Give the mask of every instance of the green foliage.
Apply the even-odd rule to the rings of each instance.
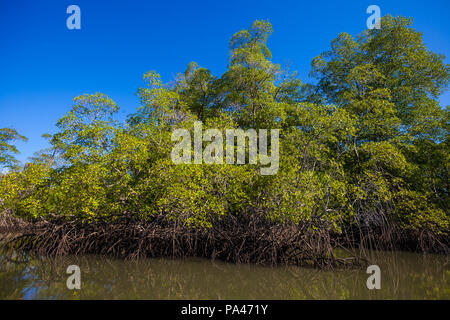
[[[450,66],[444,63],[444,57],[428,50],[422,40],[422,34],[411,27],[412,19],[387,15],[381,19],[382,28],[363,31],[355,40],[349,34],[343,33],[333,41],[331,50],[323,53],[313,60],[311,73],[319,79],[315,92],[324,96],[327,101],[337,104],[357,118],[356,131],[353,144],[354,155],[348,153],[343,159],[351,183],[362,190],[363,197],[354,197],[354,206],[360,218],[375,221],[382,219],[401,220],[405,228],[425,227],[429,223],[433,225],[433,231],[448,232],[448,168],[449,164],[448,147],[448,112],[440,107],[437,99],[447,88],[450,78]]]
[[[29,163],[20,171],[10,172],[0,177],[0,203],[5,211],[10,211],[20,217],[32,217],[30,218],[45,217],[49,213],[47,205],[51,175],[50,169],[47,165],[40,163]]]
[[[19,153],[16,147],[9,142],[16,140],[20,140],[27,141],[27,138],[19,134],[16,129],[10,128],[0,128],[0,169],[3,167],[12,169],[16,169],[18,165],[18,161],[14,158],[13,154]]]
[[[77,161],[88,162],[97,160],[109,152],[111,148],[111,144],[116,128],[116,122],[112,119],[113,114],[118,111],[118,107],[115,102],[105,95],[100,93],[90,95],[82,95],[73,99],[75,103],[70,111],[62,118],[57,122],[57,126],[61,131],[53,136],[52,143],[58,150],[62,152],[62,157],[67,160],[72,162]]]
[[[230,41],[231,54],[227,71],[219,77],[193,62],[170,84],[163,83],[160,76],[152,71],[143,75],[144,84],[137,92],[141,105],[122,125],[112,118],[119,108],[112,99],[101,93],[76,97],[74,106],[57,124],[59,132],[49,137],[52,148],[34,159],[22,169],[3,174],[0,179],[0,203],[3,210],[27,218],[59,216],[69,219],[112,219],[116,216],[130,215],[144,219],[162,217],[168,222],[195,228],[210,228],[226,215],[257,215],[274,222],[306,223],[313,229],[338,231],[353,224],[376,226],[388,221],[405,230],[428,231],[438,235],[449,234],[448,174],[449,170],[448,111],[440,108],[437,98],[448,86],[450,70],[443,57],[428,50],[422,41],[421,34],[411,27],[411,19],[387,16],[381,20],[382,28],[365,31],[355,38],[344,32],[332,41],[331,49],[313,59],[312,74],[318,78],[317,86],[302,84],[296,73],[273,63],[268,44],[273,25],[266,21],[255,21],[249,29],[237,32]],[[172,147],[171,134],[174,129],[184,128],[192,132],[195,120],[203,121],[203,128],[217,128],[223,132],[230,128],[280,129],[280,167],[276,176],[259,175],[259,165],[249,164],[239,165],[173,164],[170,157]],[[15,164],[12,154],[17,152],[11,141],[24,138],[12,129],[0,129],[0,165],[11,166]]]

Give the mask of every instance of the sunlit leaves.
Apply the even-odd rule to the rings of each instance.
[[[16,129],[10,128],[0,128],[0,168],[5,167],[12,169],[17,168],[18,162],[14,157],[14,154],[20,153],[19,152],[14,144],[12,144],[13,141],[18,140],[27,141],[27,138],[19,134]]]

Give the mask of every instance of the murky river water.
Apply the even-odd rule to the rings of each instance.
[[[148,259],[137,261],[124,261],[95,256],[73,256],[53,258],[43,257],[19,256],[15,253],[0,251],[0,299],[450,299],[450,272],[449,257],[402,252],[371,252],[370,263],[379,265],[381,272],[381,290],[369,290],[366,285],[366,281],[369,276],[364,268],[357,270],[335,270],[329,271],[295,267],[265,267],[250,265],[238,265],[196,258],[184,260],[158,259]],[[66,272],[69,265],[78,265],[81,271],[81,290],[68,290],[66,283],[69,276]]]

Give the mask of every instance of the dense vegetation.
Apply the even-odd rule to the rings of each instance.
[[[331,49],[313,59],[311,74],[318,80],[315,85],[302,83],[297,74],[272,62],[267,41],[273,30],[269,22],[255,21],[251,27],[234,34],[229,45],[231,54],[227,70],[220,78],[193,62],[171,83],[163,83],[159,75],[152,71],[145,74],[143,86],[136,91],[141,103],[136,113],[130,115],[124,124],[113,120],[119,108],[111,98],[101,93],[85,94],[75,98],[73,107],[57,124],[59,131],[53,135],[46,135],[51,144],[51,149],[40,153],[21,169],[14,160],[14,139],[25,139],[12,129],[0,129],[0,162],[11,169],[0,177],[0,209],[5,217],[14,217],[22,221],[67,223],[78,228],[108,223],[103,235],[118,240],[130,236],[129,247],[146,235],[126,232],[129,221],[139,222],[149,235],[157,227],[172,230],[166,241],[172,243],[175,236],[197,235],[179,243],[182,251],[201,240],[211,245],[202,244],[202,254],[220,256],[220,252],[227,252],[223,259],[278,262],[280,252],[292,252],[294,246],[316,247],[326,258],[337,244],[361,243],[370,238],[377,243],[389,242],[408,249],[447,251],[450,224],[448,191],[449,151],[448,131],[449,109],[440,107],[438,98],[447,88],[450,77],[450,66],[444,63],[444,56],[429,51],[422,41],[421,33],[413,29],[411,19],[387,16],[382,19],[381,29],[366,30],[356,37],[342,32],[331,44]],[[260,175],[259,165],[249,164],[197,165],[173,164],[170,156],[173,145],[171,134],[175,128],[192,128],[195,120],[203,121],[203,128],[251,128],[280,129],[280,163],[277,175]],[[57,229],[53,223],[48,238],[58,230],[72,233],[73,227]],[[154,254],[175,254],[173,248]],[[100,249],[96,251],[108,253],[111,247]],[[110,229],[120,224],[124,228]],[[230,247],[236,247],[230,257]],[[60,244],[52,242],[53,249]]]

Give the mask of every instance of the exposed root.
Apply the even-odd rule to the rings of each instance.
[[[0,223],[0,228],[4,233],[9,232],[11,236],[3,239],[5,243],[18,249],[28,250],[43,255],[59,256],[70,254],[97,254],[128,259],[136,259],[146,257],[166,257],[181,258],[191,256],[205,257],[238,263],[251,263],[269,265],[290,264],[315,266],[319,268],[355,264],[359,260],[339,259],[334,257],[328,234],[310,231],[306,225],[300,226],[293,224],[271,224],[264,220],[254,216],[240,217],[231,217],[217,222],[213,228],[193,229],[166,222],[161,218],[156,218],[151,221],[145,222],[128,218],[123,218],[112,223],[100,221],[86,223],[59,220],[49,221],[25,222],[10,217]]]
[[[386,250],[406,249],[424,252],[435,252],[449,254],[448,240],[438,238],[429,234],[408,234],[387,228],[380,230],[367,229],[347,230],[342,234],[334,235],[326,231],[311,231],[308,225],[282,224],[270,223],[266,220],[257,216],[231,216],[216,222],[212,228],[193,229],[165,221],[163,217],[155,217],[150,221],[144,221],[130,217],[122,217],[111,220],[83,222],[58,219],[33,221],[26,221],[3,214],[0,218],[0,242],[8,246],[43,255],[53,256],[95,254],[127,259],[137,259],[147,257],[164,257],[181,258],[193,256],[204,257],[237,263],[249,263],[269,265],[292,264],[322,268],[331,267],[349,267],[358,266],[366,263],[365,249]],[[336,247],[347,251],[345,258],[335,256]],[[360,249],[356,255],[355,247]]]

